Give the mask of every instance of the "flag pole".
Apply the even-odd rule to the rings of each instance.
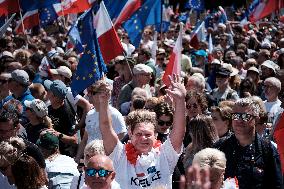
[[[20,1],[18,0],[19,11],[21,20],[21,24],[24,35],[26,35],[26,34],[23,21],[22,10],[20,6]]]
[[[162,29],[163,25],[162,27],[163,23],[163,8],[164,0],[161,0],[161,13],[160,18],[161,16],[160,30],[161,34],[161,38],[163,38],[163,33]]]
[[[64,13],[64,9],[62,3],[62,1],[60,2],[62,15],[63,19],[63,23],[65,29],[66,26],[65,17]]]

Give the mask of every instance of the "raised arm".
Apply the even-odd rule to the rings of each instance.
[[[185,100],[186,90],[184,86],[181,82],[180,80],[181,80],[179,76],[174,76],[172,79],[170,76],[171,85],[167,91],[168,95],[173,99],[174,109],[175,107],[174,115],[173,128],[170,134],[170,139],[173,147],[177,153],[180,153],[183,140],[185,133]]]
[[[99,121],[100,129],[102,136],[104,146],[106,155],[110,155],[113,151],[119,141],[119,140],[115,132],[112,127],[112,125],[111,116],[109,111],[110,111],[108,107],[110,105],[108,104],[110,97],[110,91],[111,91],[110,87],[106,84],[104,90],[103,89],[100,93],[99,100],[100,105],[99,106]]]

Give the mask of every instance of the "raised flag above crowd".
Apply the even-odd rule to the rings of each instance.
[[[94,14],[92,9],[80,16],[77,22],[77,24],[72,27],[76,27],[79,34],[77,37],[77,42],[82,44],[83,49],[84,49],[81,56],[75,73],[71,85],[72,92],[74,96],[80,93],[96,81],[102,78],[107,71],[100,48],[96,31],[94,27]]]

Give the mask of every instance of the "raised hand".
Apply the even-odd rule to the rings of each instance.
[[[211,184],[210,182],[210,178],[209,169],[207,168],[200,170],[200,168],[198,165],[194,165],[190,167],[189,167],[186,173],[186,176],[181,176],[179,189],[210,189]]]
[[[178,75],[174,75],[173,78],[170,76],[169,75],[169,79],[171,83],[171,84],[169,88],[170,89],[166,89],[167,93],[172,97],[175,102],[182,100],[184,101],[184,99],[186,95],[186,91],[185,87],[182,83],[181,81],[181,77]]]

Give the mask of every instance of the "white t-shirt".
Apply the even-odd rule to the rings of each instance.
[[[77,105],[76,105],[80,98],[84,98],[80,95],[79,94],[74,97],[73,95],[70,87],[67,87],[67,92],[66,97],[68,101],[69,101],[72,106],[74,111],[77,111]]]
[[[118,142],[114,150],[110,155],[110,157],[113,161],[116,172],[116,181],[120,184],[121,188],[126,189],[133,189],[154,187],[163,186],[168,189],[172,189],[172,175],[177,162],[180,155],[174,149],[169,138],[161,145],[160,152],[158,149],[154,149],[147,155],[143,155],[138,158],[135,166],[131,164],[127,159],[125,147],[121,142]]]
[[[267,102],[267,100],[265,101],[264,102],[266,110],[268,113],[268,117],[270,122],[273,123],[274,123],[275,119],[276,119],[276,115],[281,111],[281,102],[278,98],[277,101],[271,102]]]
[[[88,143],[93,140],[98,139],[102,139],[101,130],[100,132],[99,123],[99,112],[96,112],[96,109],[94,108],[87,113],[85,122],[86,126],[85,129],[88,135],[88,139],[87,143]],[[109,106],[110,114],[111,112],[112,122],[112,126],[116,134],[124,133],[127,132],[127,131],[124,119],[120,112],[115,108],[111,106]]]
[[[45,169],[48,175],[49,179],[49,183],[50,187],[58,185],[70,186],[74,176],[79,176],[79,172],[77,168],[77,164],[74,160],[74,159],[68,156],[62,155],[60,155],[55,158],[55,159],[51,161],[47,159],[45,160],[46,166],[46,168]]]

